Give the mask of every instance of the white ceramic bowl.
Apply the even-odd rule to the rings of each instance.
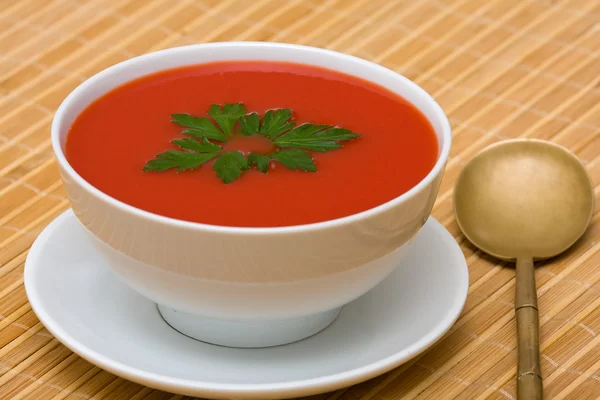
[[[158,304],[163,317],[178,330],[196,338],[219,344],[248,347],[268,346],[294,341],[318,332],[334,320],[340,307],[368,291],[385,278],[399,262],[407,243],[425,223],[432,209],[451,146],[451,129],[445,114],[431,96],[410,80],[386,68],[362,59],[327,50],[295,45],[254,42],[230,42],[193,45],[150,53],[115,65],[90,78],[74,90],[59,107],[52,125],[52,143],[73,210],[87,230],[92,241],[116,272],[128,285]],[[147,212],[121,202],[103,193],[84,180],[65,159],[64,146],[68,130],[79,113],[95,99],[114,88],[135,78],[169,68],[226,60],[253,60],[286,61],[319,66],[356,76],[380,85],[400,95],[417,107],[429,120],[436,132],[439,145],[438,161],[428,175],[412,189],[387,203],[363,212],[334,220],[306,225],[271,228],[244,228],[216,226],[177,220]]]

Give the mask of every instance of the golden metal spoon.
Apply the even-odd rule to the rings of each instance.
[[[518,139],[501,142],[485,149],[468,163],[458,177],[453,194],[454,209],[459,226],[468,240],[485,252],[499,259],[516,262],[516,291],[515,304],[518,340],[517,393],[519,399],[535,400],[544,398],[539,357],[539,327],[536,288],[533,261],[553,257],[566,250],[582,236],[590,222],[593,212],[595,197],[590,179],[584,167],[576,156],[564,148],[546,141],[527,139]]]

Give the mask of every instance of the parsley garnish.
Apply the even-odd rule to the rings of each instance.
[[[292,120],[293,112],[289,109],[268,110],[262,118],[256,112],[248,113],[242,102],[222,105],[212,105],[207,114],[212,118],[192,116],[188,114],[171,114],[172,122],[186,128],[180,132],[191,137],[173,140],[171,143],[183,150],[168,150],[157,155],[144,166],[143,171],[163,171],[174,168],[179,172],[196,168],[217,157],[212,168],[224,183],[230,183],[241,177],[243,172],[253,166],[266,174],[272,161],[278,162],[290,169],[311,172],[316,172],[317,168],[312,156],[308,151],[325,152],[343,147],[339,142],[361,137],[360,135],[340,127],[307,123],[296,126]],[[224,152],[222,147],[210,141],[226,142],[235,134],[250,136],[255,134],[266,136],[278,149],[270,154],[251,153],[247,156],[239,151]],[[239,121],[240,131],[236,130]]]
[[[305,171],[316,172],[317,170],[315,163],[310,154],[302,150],[292,149],[287,150],[281,150],[269,156],[274,160],[278,161],[287,167],[293,170],[301,170]]]
[[[242,103],[237,103],[235,104],[225,104],[222,108],[218,105],[212,105],[209,110],[208,114],[214,119],[223,132],[227,135],[233,132],[233,129],[236,123],[240,118],[246,114],[246,110]]]
[[[295,123],[288,121],[292,118],[292,113],[290,109],[279,109],[277,110],[270,110],[266,112],[260,127],[260,134],[267,136],[271,140],[275,139],[276,137],[294,127]]]
[[[180,172],[190,169],[194,169],[206,162],[218,156],[223,148],[208,141],[207,137],[203,137],[202,142],[189,138],[171,141],[172,143],[184,149],[193,151],[187,151],[169,150],[163,153],[158,154],[155,158],[147,162],[143,171],[164,171],[174,167]]]
[[[325,125],[303,124],[280,136],[274,140],[274,144],[283,148],[296,148],[324,152],[342,147],[337,141],[349,140],[361,136],[348,130]]]
[[[217,159],[213,165],[213,169],[217,174],[218,177],[225,183],[229,183],[241,177],[242,171],[248,169],[248,161],[242,153],[238,151],[226,152],[218,159]]]
[[[264,173],[267,173],[271,158],[270,156],[254,153],[250,153],[248,157],[248,162],[250,166],[256,165],[258,170]]]
[[[227,141],[226,135],[220,130],[207,118],[202,118],[191,116],[187,114],[171,114],[172,119],[171,122],[188,128],[181,132],[182,134],[189,135],[196,138],[204,138],[211,139],[223,142]]]
[[[249,136],[259,132],[260,116],[256,113],[252,113],[245,116],[240,119],[242,132],[244,135]]]

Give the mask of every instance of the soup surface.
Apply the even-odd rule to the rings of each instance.
[[[216,225],[246,227],[272,227],[308,224],[344,217],[378,206],[408,191],[427,175],[437,161],[438,145],[433,128],[422,114],[404,99],[385,89],[358,78],[315,67],[290,63],[238,61],[205,64],[169,70],[143,77],[112,90],[89,105],[74,121],[67,136],[66,155],[71,165],[84,179],[103,192],[125,203],[153,213],[178,219]],[[266,175],[253,167],[233,182],[225,184],[214,174],[212,160],[195,169],[179,173],[175,170],[143,172],[144,165],[157,154],[176,147],[170,141],[184,138],[181,127],[170,122],[172,113],[186,113],[203,118],[211,105],[242,102],[249,112],[262,114],[271,109],[290,108],[295,124],[312,123],[339,126],[357,133],[362,137],[339,143],[344,147],[326,152],[310,152],[318,169],[314,172],[295,171],[272,162]],[[259,135],[235,137],[223,146],[226,150],[255,151],[270,151],[272,144]]]

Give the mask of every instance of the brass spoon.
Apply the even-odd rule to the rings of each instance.
[[[539,327],[536,288],[533,261],[550,258],[566,250],[582,236],[590,222],[593,212],[595,197],[590,179],[584,167],[577,157],[564,148],[546,141],[527,139],[518,139],[501,142],[485,149],[468,163],[460,174],[455,185],[453,203],[458,224],[468,240],[485,252],[497,258],[516,263],[516,293],[515,302],[518,342],[517,393],[518,399],[535,400],[543,398],[542,378],[539,357]]]

